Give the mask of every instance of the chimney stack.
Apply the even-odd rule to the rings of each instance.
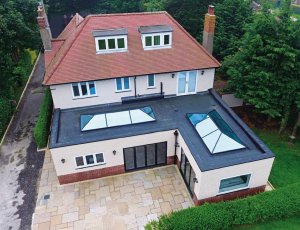
[[[48,20],[44,7],[45,6],[41,3],[39,3],[37,12],[38,14],[37,20],[43,44],[44,48],[46,51],[50,51],[52,47],[51,40],[52,40],[52,36]]]
[[[203,42],[202,44],[205,49],[211,54],[212,54],[213,47],[213,43],[214,33],[215,27],[216,17],[214,13],[214,7],[213,5],[209,5],[208,9],[208,13],[205,14],[204,28],[203,35]]]

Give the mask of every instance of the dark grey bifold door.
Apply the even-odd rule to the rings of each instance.
[[[124,154],[124,158],[125,170],[127,171],[144,168],[157,166],[166,164],[167,162],[167,142],[160,142],[162,143],[157,143],[139,146],[132,147],[128,148],[124,148],[123,152]]]
[[[196,178],[195,172],[194,171],[192,167],[183,150],[182,148],[181,150],[181,156],[180,167],[180,171],[182,175],[186,185],[187,186],[190,193],[193,194],[194,190],[195,183],[194,178]]]

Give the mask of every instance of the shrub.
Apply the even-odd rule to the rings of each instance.
[[[1,138],[6,129],[8,123],[10,119],[13,112],[13,108],[12,108],[11,104],[8,99],[4,98],[0,98],[0,109],[1,107],[0,114],[0,136]]]
[[[258,222],[263,222],[269,220],[292,216],[300,214],[300,183],[296,183],[270,192],[265,192],[258,195],[232,201],[210,204],[206,204],[197,207],[191,208],[176,212],[163,216],[157,221],[153,221],[145,226],[149,230],[154,229],[227,229],[235,225],[252,224]]]
[[[300,6],[295,4],[293,4],[291,5],[292,11],[293,12],[296,14],[300,14]]]
[[[49,88],[47,88],[45,92],[44,100],[43,101],[40,110],[39,115],[34,131],[34,135],[35,141],[37,145],[39,148],[43,148],[47,146],[49,131],[50,133],[50,125],[53,105],[51,95]]]

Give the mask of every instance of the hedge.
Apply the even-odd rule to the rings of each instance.
[[[50,91],[48,87],[45,92],[45,95],[42,104],[40,108],[39,115],[34,131],[34,135],[35,141],[37,145],[39,148],[43,148],[47,146],[48,138],[50,130],[50,126],[51,118],[52,114],[53,104]]]
[[[289,185],[270,192],[266,192],[253,196],[237,200],[218,203],[207,203],[201,206],[191,208],[172,213],[161,217],[158,221],[152,221],[146,225],[146,230],[161,229],[213,229],[226,229],[231,228],[235,225],[253,224],[255,223],[292,216],[299,215],[300,213],[300,183]]]
[[[1,107],[0,116],[0,136],[1,138],[6,129],[10,119],[11,119],[11,115],[13,114],[13,109],[11,104],[7,98],[0,98],[0,109]]]

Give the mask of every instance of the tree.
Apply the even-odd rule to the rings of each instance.
[[[141,3],[142,12],[143,11],[148,11],[146,12],[156,11],[160,11],[164,10],[165,5],[165,1],[167,0],[142,0]]]
[[[223,64],[227,68],[227,73],[230,77],[229,84],[229,88],[234,92],[237,97],[242,98],[245,102],[253,105],[258,111],[271,117],[276,117],[280,118],[280,125],[279,132],[281,133],[285,128],[290,115],[291,109],[296,99],[296,93],[300,91],[300,22],[293,22],[290,18],[289,7],[283,8],[277,17],[265,9],[254,17],[254,21],[247,26],[245,34],[241,40],[241,45],[239,51],[231,57],[226,58]]]
[[[214,53],[215,57],[219,60],[223,60],[227,56],[232,55],[238,51],[239,43],[240,40],[244,34],[244,29],[245,25],[252,21],[252,15],[251,0],[224,0],[216,5],[216,11],[215,13],[217,17],[216,24],[216,30],[214,40]]]

